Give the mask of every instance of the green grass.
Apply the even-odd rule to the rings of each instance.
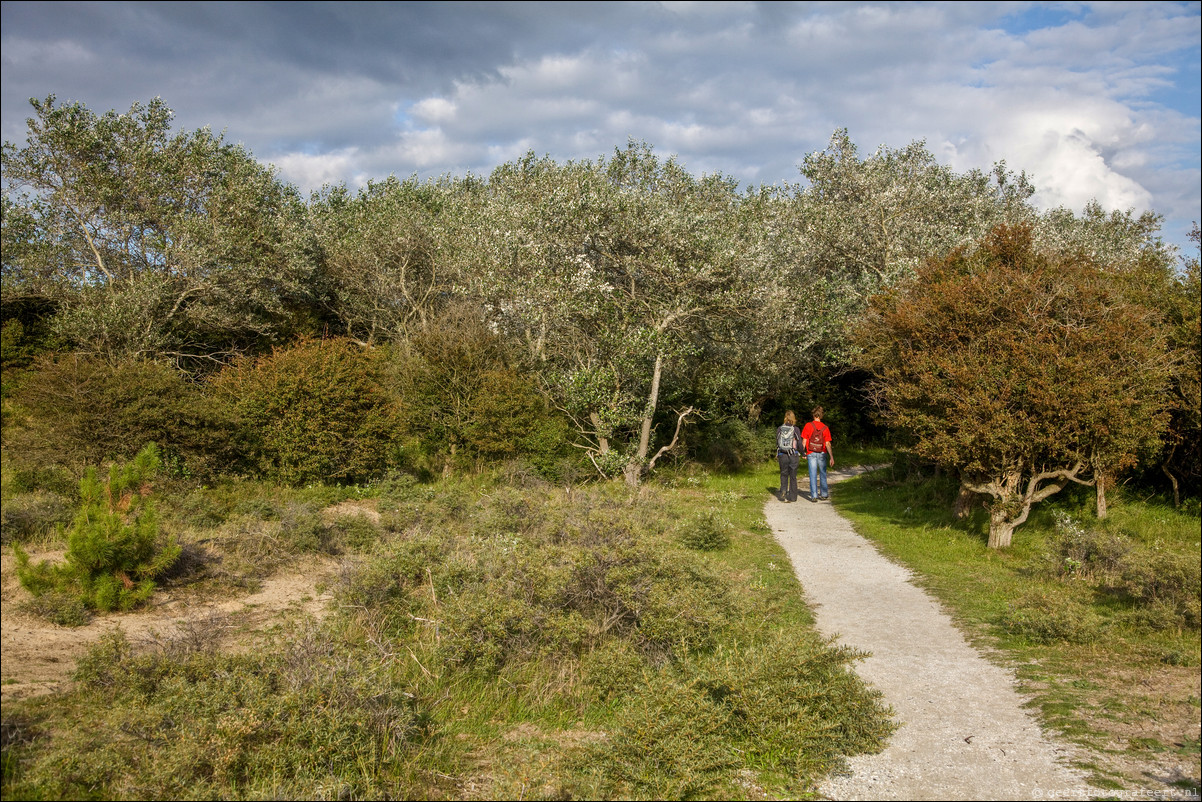
[[[217,627],[197,626],[146,651],[117,638],[101,642],[80,665],[73,691],[5,705],[4,798],[212,798],[313,797],[524,798],[804,798],[848,754],[880,749],[892,728],[885,711],[849,668],[856,655],[830,646],[815,634],[792,569],[762,518],[771,464],[733,476],[689,468],[664,473],[637,491],[612,483],[564,490],[535,480],[489,475],[424,485],[400,479],[368,489],[284,489],[235,481],[163,500],[164,519],[198,551],[197,568],[174,581],[225,597],[238,580],[261,577],[296,553],[338,553],[347,566],[330,588],[336,602],[326,620],[275,627],[232,649]],[[369,531],[324,520],[321,507],[348,498],[372,498],[381,522]],[[213,584],[214,566],[224,566],[226,584]]]
[[[1196,679],[1201,655],[1198,622],[1199,508],[1178,510],[1162,500],[1132,498],[1113,492],[1109,519],[1097,522],[1092,513],[1092,494],[1070,490],[1034,509],[1030,521],[1016,531],[1012,548],[1002,551],[987,549],[987,522],[981,509],[962,522],[951,515],[956,488],[952,482],[888,470],[841,483],[833,495],[836,508],[885,555],[915,572],[918,581],[939,599],[969,637],[1013,664],[1046,724],[1100,755],[1094,776],[1100,786],[1143,787],[1137,760],[1168,753],[1197,735]],[[1196,755],[1190,762],[1193,778],[1202,774]]]

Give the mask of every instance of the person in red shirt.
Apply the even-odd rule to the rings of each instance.
[[[828,455],[830,467],[834,467],[835,461],[831,444],[832,440],[830,430],[821,420],[824,410],[820,405],[811,411],[813,420],[802,427],[801,440],[805,445],[810,483],[810,500],[815,503],[820,499],[829,500],[829,493],[826,468]]]

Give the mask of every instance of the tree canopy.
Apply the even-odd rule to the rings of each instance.
[[[1028,415],[1051,433],[1021,464],[1083,465],[1074,478],[1114,475],[1167,442],[1178,476],[1197,461],[1196,380],[1187,368],[1197,341],[1196,294],[1158,235],[1160,217],[1126,210],[1036,211],[1031,180],[999,164],[962,173],[940,164],[922,141],[861,155],[846,130],[836,131],[826,149],[803,156],[798,183],[743,189],[723,174],[697,176],[637,140],[593,160],[564,162],[530,153],[499,166],[487,177],[371,180],[360,189],[329,185],[306,201],[249,153],[207,129],[173,132],[171,110],[159,99],[102,115],[52,97],[34,101],[27,142],[3,145],[3,277],[5,394],[40,349],[97,355],[110,364],[146,360],[184,368],[194,380],[271,355],[278,360],[293,343],[330,338],[391,354],[387,392],[408,395],[422,413],[398,413],[425,448],[456,449],[489,440],[480,454],[504,454],[495,437],[458,435],[465,422],[502,431],[503,404],[485,415],[486,394],[459,381],[455,393],[428,392],[459,368],[428,356],[445,351],[474,364],[470,350],[487,346],[489,365],[470,374],[511,391],[522,420],[544,420],[549,409],[575,429],[573,444],[591,470],[637,483],[663,455],[688,444],[691,428],[755,421],[766,405],[821,395],[830,377],[857,367],[874,369],[881,381],[916,382],[909,391],[918,412],[969,405],[1003,437],[1010,403],[988,387],[1024,374],[1023,399],[1048,394]],[[1135,390],[1105,391],[1082,357],[1045,359],[1056,344],[1116,362],[1101,349],[1156,313],[1173,324],[1171,338],[1147,337],[1124,353],[1147,352],[1136,370],[1113,363],[1119,381],[1158,387],[1162,362],[1172,364],[1173,433],[1162,439],[1159,409],[1135,405],[1152,420],[1137,448],[1117,422]],[[1014,460],[999,446],[976,452],[930,426],[926,456],[980,482]],[[919,336],[976,346],[955,358],[941,350],[924,352],[906,338]],[[986,341],[1013,363],[985,369]],[[894,376],[887,358],[905,356],[914,373]],[[874,325],[888,324],[873,339],[860,324],[866,313]],[[906,310],[924,305],[934,317],[925,323]],[[881,384],[886,409],[905,409]],[[964,387],[935,386],[958,371]],[[1023,307],[1024,293],[1053,305]],[[905,434],[915,424],[887,416]],[[372,466],[356,463],[354,476],[367,476]],[[1088,379],[1101,400],[1086,401]]]
[[[990,546],[1005,547],[1033,504],[1062,489],[1069,482],[1093,483],[1128,466],[1157,443],[1167,423],[1163,400],[1172,372],[1159,313],[1129,299],[1118,276],[1083,255],[1050,255],[1036,247],[1029,226],[996,227],[975,249],[962,248],[924,264],[907,283],[874,298],[854,337],[865,365],[874,375],[872,387],[882,415],[905,439],[911,451],[960,475],[969,489],[992,496]]]

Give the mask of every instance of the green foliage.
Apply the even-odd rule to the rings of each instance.
[[[513,367],[503,341],[486,327],[475,310],[454,306],[413,334],[407,342],[396,365],[398,386],[404,402],[404,428],[417,447],[412,448],[414,467],[446,473],[454,465],[493,464],[516,458],[527,459],[546,476],[563,472],[559,463],[567,457],[567,424],[552,410],[530,376]]]
[[[49,298],[60,305],[52,327],[70,345],[116,357],[205,357],[290,331],[308,290],[309,264],[290,247],[301,209],[296,194],[239,146],[227,143],[207,129],[171,134],[172,111],[159,99],[131,106],[128,112],[96,114],[80,103],[59,104],[53,96],[31,102],[34,113],[23,146],[5,143],[3,150],[4,216],[4,296]]]
[[[65,564],[53,565],[46,561],[34,566],[19,546],[15,548],[18,575],[23,585],[37,597],[52,591],[75,594],[88,609],[103,611],[125,610],[141,604],[153,593],[156,578],[166,572],[179,557],[181,550],[173,539],[161,545],[158,520],[153,500],[150,496],[152,482],[161,465],[158,449],[152,443],[144,448],[132,462],[124,466],[113,464],[106,482],[102,482],[91,468],[80,483],[80,508],[68,533],[68,545]]]
[[[1156,629],[1186,627],[1197,630],[1202,623],[1202,578],[1197,556],[1154,551],[1140,555],[1141,559],[1129,560],[1122,570],[1122,587],[1140,604],[1156,611],[1146,620]]]
[[[104,637],[79,664],[77,700],[95,706],[88,727],[70,727],[46,743],[41,753],[16,767],[13,786],[6,776],[5,794],[20,797],[32,793],[53,798],[93,798],[98,790],[129,798],[208,798],[309,797],[323,789],[331,796],[357,798],[409,797],[422,795],[398,770],[427,741],[428,704],[396,683],[386,668],[328,633],[305,629],[288,632],[272,646],[243,655],[223,654],[211,631],[206,639],[183,633],[148,654],[137,654],[120,633]]]
[[[794,777],[821,776],[839,764],[843,754],[879,751],[892,731],[876,693],[867,693],[846,666],[856,655],[845,650],[817,649],[810,638],[783,631],[749,647],[716,654],[711,658],[689,660],[677,670],[649,677],[622,703],[609,737],[590,746],[575,759],[591,782],[580,794],[591,798],[642,798],[661,799],[728,798],[741,766],[754,765],[762,772]]]
[[[214,396],[230,409],[244,438],[251,468],[262,476],[290,485],[324,482],[359,482],[384,473],[394,461],[398,418],[397,404],[386,383],[385,355],[376,349],[365,349],[345,339],[305,340],[261,358],[243,358],[214,378],[210,386]]]
[[[733,526],[718,510],[711,509],[700,512],[681,524],[680,541],[689,548],[700,551],[722,550],[730,546]]]
[[[11,400],[20,414],[6,428],[5,439],[22,461],[34,466],[65,465],[77,470],[86,465],[132,459],[147,442],[155,442],[162,450],[162,457],[174,473],[206,477],[230,467],[235,451],[230,422],[182,372],[169,365],[147,361],[123,361],[114,363],[94,357],[76,354],[44,357],[36,361]]]

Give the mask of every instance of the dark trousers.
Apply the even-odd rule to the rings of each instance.
[[[780,499],[790,501],[797,501],[798,495],[797,474],[800,455],[796,453],[789,454],[781,452],[777,455],[780,468]]]

